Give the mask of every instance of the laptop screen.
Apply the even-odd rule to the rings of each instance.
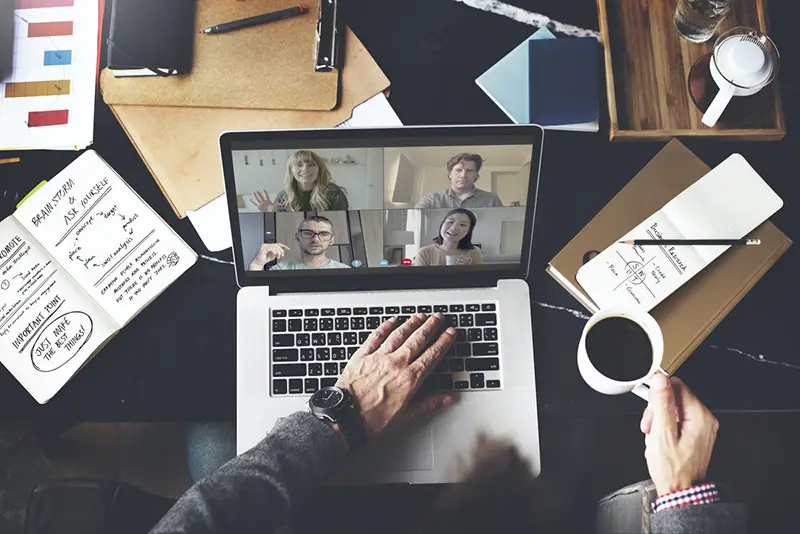
[[[327,130],[224,134],[221,140],[229,206],[236,211],[232,219],[237,269],[247,277],[266,277],[350,274],[356,269],[379,274],[397,273],[397,269],[445,268],[452,271],[515,270],[529,257],[525,248],[526,218],[531,223],[539,167],[540,129],[533,127],[455,127],[446,129],[407,128],[400,130]]]

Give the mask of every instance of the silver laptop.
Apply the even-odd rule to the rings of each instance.
[[[381,322],[396,315],[404,320],[414,314],[442,312],[458,333],[457,341],[418,394],[440,391],[453,392],[455,404],[350,458],[335,483],[360,484],[387,482],[442,483],[462,480],[480,435],[514,443],[538,476],[540,469],[539,442],[531,312],[527,280],[532,247],[543,133],[539,126],[514,126],[412,127],[397,129],[330,129],[223,133],[220,143],[239,291],[237,306],[237,451],[241,453],[257,444],[281,417],[306,408],[309,396],[319,388],[334,385],[356,349]]]

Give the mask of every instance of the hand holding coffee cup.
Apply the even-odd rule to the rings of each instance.
[[[635,308],[622,307],[601,310],[592,316],[584,327],[578,350],[578,367],[581,375],[588,385],[600,393],[614,395],[632,392],[646,400],[648,395],[646,383],[655,374],[659,372],[663,356],[663,336],[659,325],[651,315]]]
[[[450,254],[445,257],[446,261],[446,265],[450,266],[459,265],[467,265],[471,264],[471,259],[467,256],[460,254]]]

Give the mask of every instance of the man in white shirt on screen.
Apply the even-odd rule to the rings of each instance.
[[[274,261],[279,261],[268,270],[326,269],[333,269],[350,268],[345,264],[326,257],[329,248],[335,241],[332,222],[325,217],[316,215],[306,218],[300,225],[295,235],[301,254],[300,258],[291,258],[283,259],[290,247],[280,243],[270,243],[262,244],[249,266],[249,270],[259,271],[264,270],[266,265]]]
[[[480,208],[503,207],[501,199],[494,193],[476,188],[475,184],[479,177],[479,173],[484,159],[479,154],[460,153],[449,159],[446,165],[450,186],[444,191],[431,193],[427,195],[416,204],[415,209],[429,209]]]

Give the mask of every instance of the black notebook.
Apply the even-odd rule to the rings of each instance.
[[[108,43],[108,67],[116,77],[131,76],[147,76],[183,74],[191,71],[194,40],[195,10],[196,0],[113,0]]]

